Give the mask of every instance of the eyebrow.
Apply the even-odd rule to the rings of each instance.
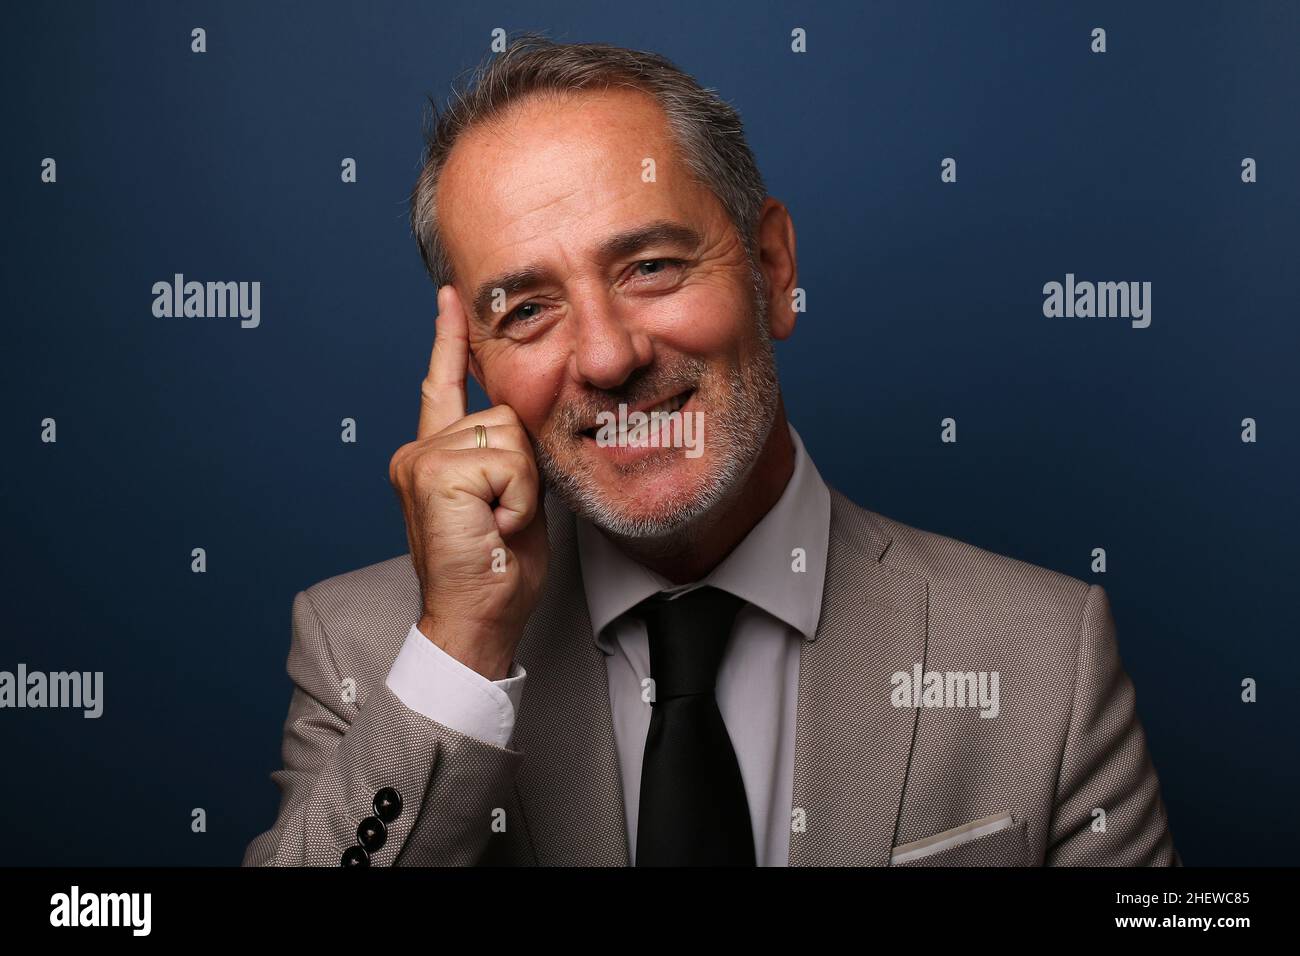
[[[609,261],[633,255],[646,248],[659,244],[698,247],[704,240],[698,231],[684,224],[670,220],[658,220],[642,226],[616,234],[602,241],[597,248],[597,256],[602,261]],[[545,284],[550,274],[544,267],[533,265],[488,279],[479,286],[473,298],[473,313],[481,321],[488,312],[498,289],[508,298],[514,294]]]

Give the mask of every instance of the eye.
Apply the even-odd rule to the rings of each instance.
[[[653,284],[658,281],[675,276],[688,264],[686,260],[671,258],[654,258],[633,263],[631,279],[638,285]],[[496,328],[503,330],[517,326],[527,326],[536,322],[542,315],[545,308],[544,304],[533,302],[525,302],[507,313]]]
[[[505,316],[499,327],[504,327],[518,323],[526,324],[540,315],[543,307],[539,303],[527,302],[518,306]],[[524,310],[537,310],[529,313]]]
[[[633,265],[633,278],[643,278],[650,279],[660,276],[674,273],[686,264],[684,260],[669,258],[658,258],[656,259],[643,260]],[[643,269],[649,269],[649,272],[642,272]]]

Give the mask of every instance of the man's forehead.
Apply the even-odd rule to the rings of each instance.
[[[660,106],[647,94],[629,90],[610,90],[563,97],[533,96],[512,108],[504,118],[469,130],[451,151],[439,184],[440,229],[449,253],[463,251],[479,258],[490,248],[520,243],[532,237],[555,238],[555,229],[587,230],[639,220],[682,218],[698,205],[700,188],[684,167]]]
[[[439,187],[440,228],[457,277],[469,289],[488,276],[507,275],[558,259],[564,265],[605,257],[619,247],[618,238],[651,226],[674,222],[703,240],[716,230],[712,213],[726,217],[712,193],[700,186],[686,170],[659,104],[640,91],[612,90],[561,98],[533,97],[516,106],[502,121],[471,130],[453,149]]]
[[[534,94],[509,107],[505,112],[465,131],[452,149],[441,175],[439,203],[454,205],[471,204],[480,199],[491,201],[559,180],[563,174],[581,171],[584,176],[601,175],[614,181],[627,174],[639,180],[644,159],[653,160],[656,166],[675,167],[680,160],[666,115],[653,97],[635,90],[618,89],[561,95]]]

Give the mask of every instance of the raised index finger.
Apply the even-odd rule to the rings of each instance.
[[[454,287],[449,284],[439,288],[435,339],[427,375],[421,386],[421,407],[416,439],[423,439],[436,434],[465,416],[467,407],[466,384],[469,351],[468,336],[468,322]]]

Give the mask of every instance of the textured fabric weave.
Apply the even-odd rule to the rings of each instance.
[[[1016,826],[952,849],[951,865],[1166,865],[1179,863],[1137,710],[1134,689],[1121,664],[1109,604],[1101,587],[904,525],[860,508],[832,490],[831,540],[817,637],[801,647],[790,856],[791,865],[888,865],[891,849],[995,814],[1012,813]],[[245,851],[245,865],[338,865],[381,787],[396,788],[405,804],[371,865],[628,865],[627,834],[603,657],[592,636],[576,555],[572,514],[547,498],[551,559],[545,592],[516,653],[529,678],[509,749],[478,742],[407,709],[384,685],[385,676],[420,609],[419,589],[409,554],[321,582],[295,597],[288,671],[294,685],[283,735],[283,767],[271,775],[282,794],[277,820]],[[891,701],[892,677],[919,664],[927,671],[1000,672],[1000,712],[988,720],[973,708],[896,707]]]

